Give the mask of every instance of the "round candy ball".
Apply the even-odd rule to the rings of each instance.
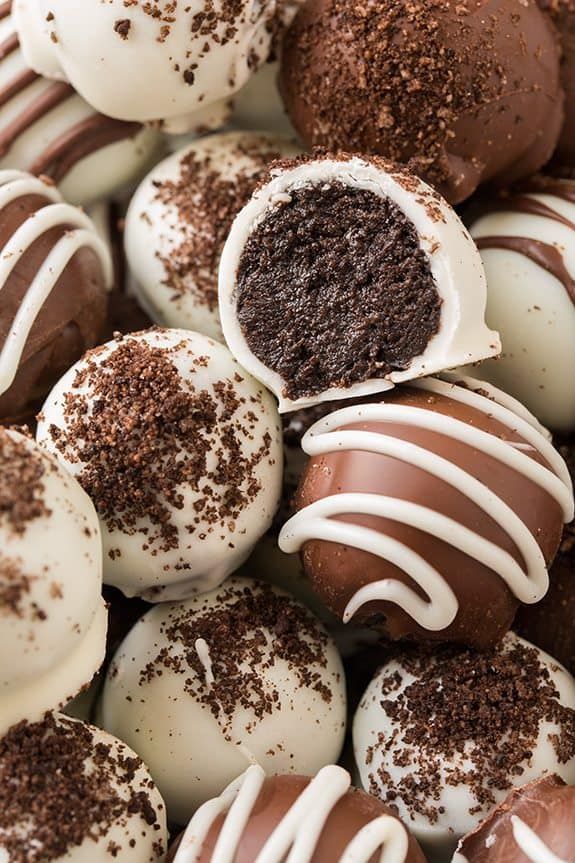
[[[344,738],[346,719],[345,682],[341,660],[328,634],[310,612],[285,593],[260,582],[234,577],[218,589],[185,602],[157,605],[137,623],[118,650],[107,675],[98,712],[103,726],[127,741],[147,763],[166,800],[171,820],[183,825],[199,805],[222,792],[226,785],[251,763],[258,763],[269,773],[311,773],[338,759]]]

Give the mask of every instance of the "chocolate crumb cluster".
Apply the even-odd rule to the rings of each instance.
[[[7,430],[0,428],[0,521],[4,527],[9,525],[16,535],[23,535],[29,522],[42,517],[47,517],[51,514],[45,503],[44,496],[44,478],[47,467],[46,462],[27,447],[23,441],[15,439]]]
[[[128,822],[137,817],[149,828],[161,832],[161,826],[158,814],[151,802],[146,782],[153,788],[151,780],[137,780],[137,772],[142,766],[141,760],[126,751],[122,743],[116,748],[105,742],[97,742],[90,727],[62,716],[47,714],[42,721],[35,723],[22,722],[14,726],[0,740],[0,845],[7,852],[10,863],[48,863],[63,857],[86,841],[98,842],[114,827],[126,828]],[[115,840],[107,849],[111,860],[123,850],[123,845]],[[160,840],[156,843],[153,860],[161,860],[165,851]],[[138,838],[127,838],[131,848],[137,846]]]
[[[309,612],[288,597],[276,593],[263,582],[257,589],[231,586],[223,590],[217,606],[194,609],[174,608],[163,631],[171,646],[162,649],[142,671],[139,682],[142,687],[167,671],[182,676],[182,690],[208,708],[226,732],[237,710],[246,709],[258,720],[280,708],[283,694],[266,677],[266,673],[278,662],[284,662],[302,689],[311,690],[328,705],[332,700],[332,692],[322,679],[320,670],[326,668],[326,650],[329,640]],[[206,668],[196,647],[200,638],[208,647],[211,672],[209,681],[206,676]]]
[[[547,736],[559,762],[564,765],[575,756],[575,710],[560,704],[558,692],[536,649],[518,642],[505,651],[481,653],[445,646],[432,653],[422,647],[401,653],[401,665],[416,679],[397,695],[403,676],[391,671],[381,679],[381,707],[396,727],[389,738],[382,737],[367,751],[366,764],[371,763],[376,752],[393,752],[393,765],[409,769],[400,780],[393,782],[384,766],[370,775],[371,792],[392,805],[400,796],[410,811],[436,823],[443,810],[439,802],[446,786],[466,785],[477,802],[469,813],[473,814],[497,803],[495,792],[506,791],[518,782],[536,747],[543,722],[551,723],[558,729]]]

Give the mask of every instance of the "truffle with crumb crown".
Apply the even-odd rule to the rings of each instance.
[[[437,187],[453,204],[468,198],[482,182],[492,181],[507,185],[540,169],[552,156],[562,128],[564,97],[560,82],[559,43],[552,24],[533,0],[461,0],[455,4],[446,0],[396,0],[392,3],[360,0],[308,0],[285,37],[281,58],[280,88],[292,122],[307,144],[365,153],[374,152],[402,163],[411,162],[414,171]]]
[[[53,389],[40,416],[36,438],[79,480],[94,502],[101,521],[104,549],[104,582],[120,588],[127,596],[139,595],[151,601],[175,599],[213,588],[244,562],[256,541],[270,526],[281,495],[282,454],[280,420],[270,395],[236,363],[227,348],[200,334],[187,331],[156,329],[116,339],[87,354]]]
[[[199,805],[217,794],[250,763],[259,763],[268,773],[311,773],[338,759],[343,742],[346,720],[345,680],[340,658],[331,639],[313,615],[289,595],[264,583],[234,576],[214,591],[180,603],[160,604],[149,611],[135,626],[119,648],[107,674],[98,710],[101,725],[128,742],[148,764],[166,801],[171,820],[183,826]]]
[[[54,458],[45,453],[29,438],[19,432],[0,428],[0,640],[3,646],[0,652],[0,735],[12,724],[24,719],[37,720],[48,710],[61,707],[89,683],[104,659],[107,622],[106,606],[101,596],[102,578],[102,556],[99,524],[93,505],[76,480],[65,472]]]

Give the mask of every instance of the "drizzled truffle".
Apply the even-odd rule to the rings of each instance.
[[[346,716],[345,685],[341,661],[329,636],[309,611],[283,592],[252,580],[234,577],[217,590],[182,603],[157,605],[142,618],[123,642],[108,672],[99,711],[103,726],[131,744],[148,764],[166,800],[171,819],[184,825],[198,805],[223,791],[226,785],[250,763],[259,763],[268,773],[311,773],[338,759],[343,740]]]
[[[101,597],[102,569],[101,541],[97,517],[92,504],[77,482],[31,440],[18,432],[0,428],[0,644],[0,735],[12,724],[23,719],[38,719],[48,709],[62,706],[88,684],[104,658],[107,621],[105,605]]]
[[[500,347],[497,334],[488,330],[484,322],[485,298],[484,274],[476,248],[455,213],[438,195],[415,177],[379,160],[348,156],[325,156],[289,161],[272,166],[268,181],[261,185],[235,220],[222,253],[219,277],[220,314],[225,338],[237,359],[279,397],[281,412],[315,403],[385,390],[394,384],[464,362],[498,354]]]
[[[67,200],[83,204],[111,193],[138,176],[161,146],[159,132],[150,128],[145,129],[138,123],[127,123],[112,119],[96,112],[67,84],[61,81],[51,81],[32,71],[24,60],[11,14],[11,2],[0,5],[0,168],[20,169],[51,177],[58,184]]]
[[[549,160],[558,140],[563,120],[563,92],[560,85],[558,40],[549,20],[538,8],[536,0],[462,0],[456,3],[439,0],[396,0],[392,3],[360,0],[309,0],[288,32],[283,47],[280,84],[286,106],[295,126],[308,144],[365,153],[374,152],[401,163],[412,162],[413,170],[438,188],[454,204],[470,196],[480,183],[491,180],[504,185],[533,173]]]
[[[481,217],[470,228],[480,251],[487,276],[487,321],[500,332],[503,348],[500,358],[483,363],[476,373],[520,399],[547,425],[556,430],[567,431],[575,429],[575,390],[569,370],[575,366],[575,181],[543,179],[530,185],[531,191],[494,202],[492,210]]]
[[[282,455],[279,419],[271,397],[234,361],[227,349],[205,336],[181,330],[156,330],[117,339],[89,353],[59,381],[45,404],[38,424],[38,438],[77,478],[93,500],[101,520],[104,546],[104,580],[129,596],[140,595],[152,601],[178,598],[214,587],[245,561],[255,543],[271,524],[281,493]]]
[[[463,840],[453,858],[452,863],[537,863],[575,863],[575,787],[568,787],[558,776],[550,776],[533,782],[512,792],[477,829]]]
[[[481,822],[512,788],[555,773],[569,783],[575,783],[575,680],[549,656],[510,633],[495,650],[483,653],[450,647],[439,648],[433,653],[420,649],[398,651],[378,672],[367,689],[354,718],[353,733],[355,755],[363,787],[384,802],[394,806],[428,854],[446,855],[454,850],[458,840]]]
[[[52,385],[87,349],[97,343],[106,318],[107,292],[112,280],[112,269],[109,254],[89,218],[77,208],[64,204],[56,188],[27,174],[14,171],[0,171],[0,421],[18,417],[28,409],[31,403],[45,396]]]
[[[275,32],[294,14],[289,8],[296,5],[266,0],[255,4],[250,0],[192,0],[185,4],[164,0],[152,4],[143,0],[103,3],[98,0],[86,0],[80,5],[74,0],[16,0],[16,21],[26,58],[33,69],[53,78],[65,78],[94,108],[111,117],[133,121],[163,120],[167,130],[183,132],[197,125],[196,112],[206,110],[237,92],[257,67],[268,58]]]
[[[305,569],[324,602],[341,618],[373,626],[392,639],[452,641],[483,648],[496,644],[510,627],[519,604],[540,601],[548,589],[547,567],[559,547],[563,523],[572,520],[573,494],[568,468],[540,425],[519,403],[487,384],[452,375],[443,380],[429,378],[392,392],[380,401],[341,409],[315,424],[303,438],[303,449],[311,457],[301,479],[295,502],[296,512],[280,533],[280,546],[286,553],[301,549]]]
[[[201,138],[157,165],[143,181],[132,200],[126,218],[125,246],[139,298],[157,324],[191,329],[222,340],[218,310],[217,276],[221,252],[234,218],[247,202],[271,161],[282,156],[294,155],[297,148],[287,140],[259,133],[229,132]]]
[[[169,852],[168,863],[208,863],[218,860],[224,846],[235,863],[252,863],[257,859],[264,859],[270,863],[281,863],[290,851],[295,860],[305,860],[311,863],[371,863],[377,859],[389,863],[426,863],[422,852],[405,827],[388,807],[359,790],[350,788],[350,776],[342,768],[331,765],[323,768],[314,778],[299,776],[275,776],[267,778],[261,767],[253,765],[218,797],[204,804],[192,818],[185,833]]]
[[[167,845],[166,814],[164,804],[144,764],[126,745],[103,731],[59,714],[47,714],[42,721],[34,723],[21,722],[0,738],[0,857],[10,863],[105,863],[112,860],[122,863],[162,863]]]

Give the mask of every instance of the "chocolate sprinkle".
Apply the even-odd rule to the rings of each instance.
[[[51,513],[44,501],[45,488],[43,481],[47,466],[46,460],[34,452],[21,440],[14,437],[5,429],[0,428],[0,526],[9,528],[16,534],[23,535],[28,523],[36,519],[49,517]]]

